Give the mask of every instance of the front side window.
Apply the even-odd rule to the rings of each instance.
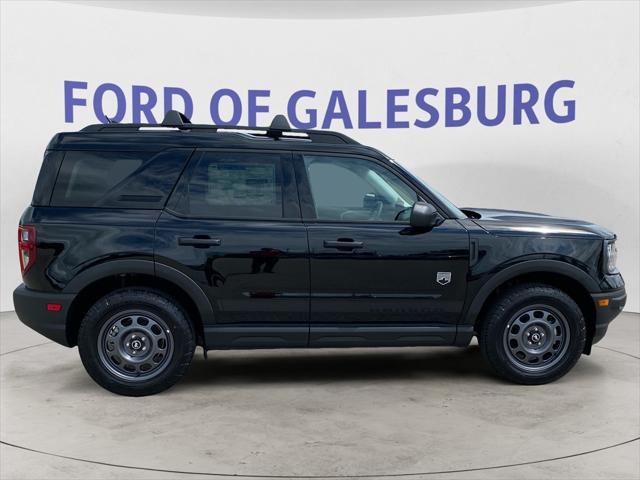
[[[391,172],[372,161],[356,158],[309,155],[305,155],[304,159],[317,219],[322,220],[335,221],[408,222],[411,207],[418,199],[416,192]]]
[[[222,218],[283,218],[281,159],[278,154],[243,153],[204,153],[198,162],[189,181],[187,195],[188,213],[195,216]]]

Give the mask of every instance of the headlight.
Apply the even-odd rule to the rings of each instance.
[[[615,241],[611,241],[606,244],[605,253],[604,264],[605,272],[611,274],[617,272],[616,261],[617,263],[617,247]]]

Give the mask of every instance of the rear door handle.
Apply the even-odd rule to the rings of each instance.
[[[347,240],[342,240],[332,241],[324,240],[323,244],[325,248],[348,249],[358,249],[363,247],[364,243],[359,241]]]
[[[210,246],[221,246],[221,240],[212,238],[190,237],[178,237],[178,244],[183,246],[205,247]]]

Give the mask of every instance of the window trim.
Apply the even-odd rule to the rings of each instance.
[[[291,164],[291,151],[283,150],[269,150],[238,148],[197,148],[193,153],[166,205],[165,210],[180,218],[225,221],[285,222],[302,222],[293,168]],[[191,214],[184,208],[189,184],[196,168],[204,156],[210,154],[223,154],[268,155],[278,157],[280,161],[282,182],[282,195],[283,217],[232,216],[200,215]]]
[[[388,226],[392,225],[405,227],[409,225],[409,221],[399,222],[360,220],[350,220],[346,221],[337,219],[316,219],[316,211],[308,175],[305,167],[304,156],[317,156],[359,159],[372,162],[389,172],[413,191],[420,201],[428,201],[445,219],[450,217],[441,206],[403,174],[401,170],[392,168],[393,165],[371,156],[361,154],[330,152],[310,150],[293,151],[293,165],[296,176],[296,183],[298,187],[302,216],[304,223],[325,224]]]

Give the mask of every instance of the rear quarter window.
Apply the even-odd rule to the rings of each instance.
[[[58,151],[46,151],[44,157],[32,199],[32,206],[48,206],[50,201],[55,182],[62,160],[64,156],[64,152]]]
[[[122,208],[148,208],[153,209],[162,208],[191,152],[187,149],[173,149],[160,152],[112,152],[70,151],[65,154],[53,192],[51,206]]]

